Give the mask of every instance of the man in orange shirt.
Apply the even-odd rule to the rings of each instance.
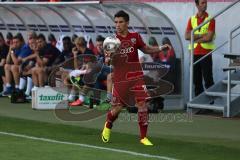
[[[215,20],[213,19],[208,23],[206,24],[196,31],[194,33],[194,62],[210,52],[215,48],[213,41],[215,37]],[[203,84],[203,78],[205,82],[205,87],[206,89],[213,85],[214,84],[212,70],[212,56],[210,55],[203,60],[198,63],[194,66],[194,74],[193,76],[195,88],[195,96],[196,96],[200,94],[204,91]],[[207,0],[195,0],[195,3],[198,10],[197,14],[190,17],[188,23],[187,28],[185,34],[185,39],[189,41],[191,40],[191,31],[203,22],[210,18],[210,17],[206,11],[207,7]],[[191,46],[189,46],[189,49],[191,49]]]

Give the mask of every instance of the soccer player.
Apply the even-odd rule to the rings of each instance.
[[[122,108],[128,105],[128,100],[131,95],[129,90],[132,88],[145,85],[143,81],[135,81],[132,79],[139,77],[142,71],[136,70],[136,75],[133,71],[133,65],[139,64],[140,68],[141,68],[139,61],[137,50],[139,49],[147,54],[153,54],[160,51],[165,48],[170,47],[169,45],[165,45],[158,47],[151,47],[146,45],[139,34],[135,32],[131,33],[128,30],[129,20],[129,16],[126,12],[121,10],[116,13],[114,17],[115,24],[116,28],[116,37],[121,41],[120,54],[118,55],[123,55],[128,58],[124,60],[118,59],[122,56],[114,56],[112,60],[113,66],[113,95],[111,104],[112,108],[107,114],[107,119],[105,123],[104,128],[102,132],[102,139],[105,143],[109,142],[111,131],[112,125],[113,127],[113,123],[117,118],[119,113],[121,112]],[[144,145],[153,145],[147,137],[148,117],[148,110],[146,104],[146,98],[149,97],[146,90],[143,92],[135,92],[133,98],[136,104],[135,104],[138,108],[138,120],[140,131],[140,142]],[[130,72],[133,77],[130,77],[131,80],[124,80]],[[121,80],[123,80],[124,85],[121,85]],[[124,67],[129,65],[130,63],[132,67]],[[138,66],[134,68],[139,68]],[[116,65],[113,64],[116,63]]]

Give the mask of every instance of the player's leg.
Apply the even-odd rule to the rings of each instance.
[[[148,140],[147,136],[148,122],[149,117],[148,112],[147,99],[148,99],[150,95],[149,95],[145,85],[144,84],[145,82],[141,80],[137,81],[132,89],[134,90],[134,93],[136,105],[138,109],[138,119],[140,135],[140,143],[142,143],[144,145],[154,145]]]
[[[4,69],[6,81],[5,80],[6,84],[5,82],[6,86],[6,89],[3,93],[4,96],[10,95],[12,92],[12,88],[11,84],[12,80],[11,65],[9,64],[5,64]]]
[[[113,122],[117,119],[119,114],[121,111],[123,107],[123,105],[119,104],[117,105],[113,105],[111,110],[107,113],[107,119],[104,125],[104,128],[102,132],[102,139],[104,143],[107,143],[110,139],[111,129],[113,125]]]
[[[34,85],[34,88],[32,89],[37,89],[35,88],[39,87],[39,85],[37,73],[38,67],[37,66],[31,69],[32,81]]]
[[[194,69],[193,80],[195,88],[195,96],[197,96],[203,92],[204,90],[203,85],[202,81],[203,83],[202,71],[201,64],[199,63],[195,65],[193,69]],[[201,58],[201,57],[198,56],[194,56],[194,62]]]
[[[69,102],[69,106],[80,106],[84,104],[85,96],[89,91],[89,87],[87,85],[83,85],[80,89],[80,86],[83,84],[79,84],[79,88],[75,88],[79,94],[79,96],[77,100],[70,103]],[[76,87],[75,85],[74,87]]]
[[[12,72],[15,84],[15,89],[18,90],[19,90],[19,84],[20,78],[19,65],[12,65],[11,68],[11,72]]]
[[[113,73],[109,73],[107,76],[107,100],[110,101],[111,101],[112,95],[112,82],[113,84],[112,79]]]
[[[39,87],[44,87],[44,68],[43,67],[39,67],[37,70],[37,78],[39,83]]]
[[[149,115],[148,114],[148,109],[145,101],[138,101],[136,104],[136,105],[138,108],[138,119],[140,134],[140,143],[144,144],[145,145],[154,145],[148,140],[147,136],[148,122]]]
[[[4,68],[4,64],[3,66],[0,66],[0,78],[2,78],[2,87],[3,91],[1,92],[1,96],[3,92],[4,93],[6,90],[6,80]]]

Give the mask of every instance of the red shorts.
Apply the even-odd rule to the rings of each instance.
[[[115,83],[114,82],[113,89],[112,105],[131,106],[132,106],[139,102],[146,101],[146,99],[150,97],[147,92],[147,90],[144,82],[142,79],[138,79],[140,80],[128,81]]]

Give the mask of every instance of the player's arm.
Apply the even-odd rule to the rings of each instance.
[[[155,47],[154,47],[146,45],[142,48],[140,50],[146,54],[153,54],[161,51],[166,48],[171,49],[171,46],[167,44],[164,45]]]
[[[191,21],[191,17],[188,21],[187,27],[185,33],[185,40],[186,40],[190,41],[191,39],[191,34],[192,28]],[[199,34],[194,34],[194,41],[195,41],[203,37],[203,35]]]
[[[205,43],[213,41],[215,33],[215,21],[216,20],[212,19],[209,24],[208,31],[208,33],[203,35],[202,36],[200,39],[196,40],[196,42],[203,43]]]
[[[24,62],[29,60],[34,59],[37,57],[37,54],[34,53],[24,58],[22,58],[23,63]]]
[[[77,60],[78,52],[78,51],[76,47],[75,46],[72,50],[72,51],[74,58],[73,57],[74,64],[74,68],[77,69],[79,68],[78,63],[78,58]]]
[[[6,63],[6,59],[4,57],[2,60],[1,58],[0,66],[4,66]]]
[[[10,55],[12,60],[15,65],[19,65],[19,60],[16,56],[13,50],[11,53],[10,51]]]
[[[10,64],[11,60],[11,54],[12,50],[10,48],[8,54],[6,58],[6,63],[9,64]]]
[[[80,77],[78,76],[86,74],[89,72],[86,70],[74,70],[70,72],[69,75],[71,77]]]
[[[185,40],[189,40],[190,42],[191,38],[191,30],[186,30],[185,35]],[[194,34],[194,41],[196,42],[200,39],[204,37],[204,35],[202,34]]]
[[[49,62],[49,58],[44,57],[42,61],[42,66],[47,66],[47,65]]]
[[[194,40],[195,42],[200,39],[203,38],[204,35],[200,34],[194,34]],[[191,31],[186,31],[185,34],[185,40],[189,40],[190,42],[191,36]]]
[[[215,32],[211,31],[210,31],[206,34],[202,35],[202,37],[200,39],[196,40],[196,42],[201,43],[211,42],[214,38]]]

